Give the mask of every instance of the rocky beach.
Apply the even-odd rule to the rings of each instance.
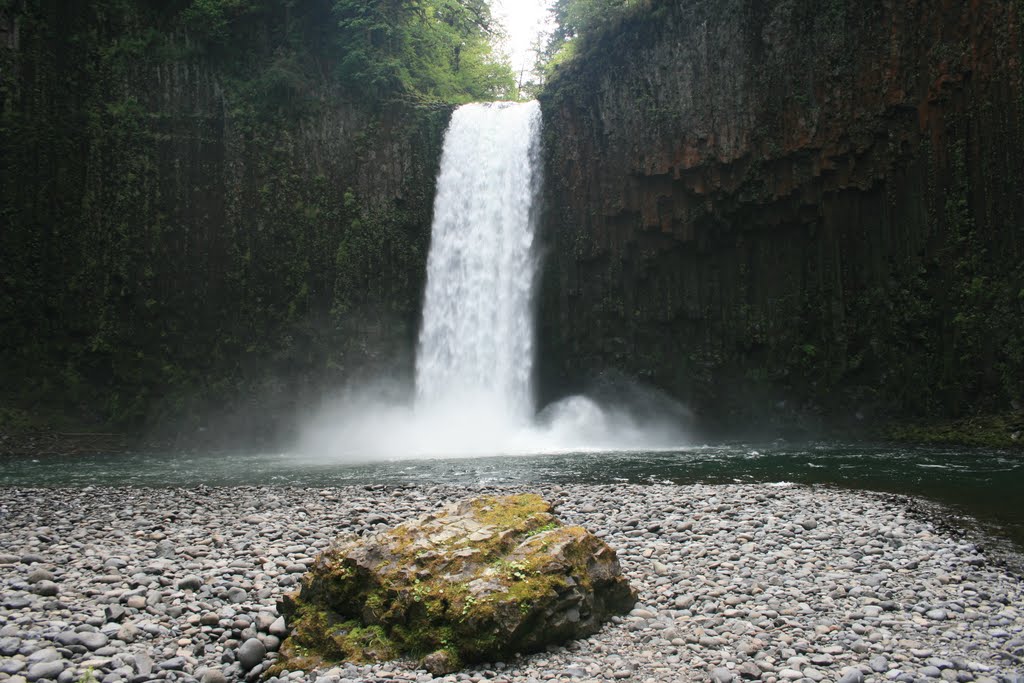
[[[490,662],[436,679],[410,662],[397,661],[368,666],[340,665],[313,673],[285,672],[268,680],[338,683],[349,681],[665,681],[864,682],[941,680],[1016,683],[1024,682],[1024,580],[986,558],[974,544],[937,529],[892,497],[828,488],[738,485],[644,486],[537,485],[528,487],[364,486],[344,488],[1,488],[0,497],[0,680],[119,683],[157,680],[212,683],[259,679],[273,660],[288,627],[277,611],[278,598],[293,589],[316,555],[341,534],[369,535],[458,499],[489,493],[537,492],[553,504],[558,518],[594,532],[617,550],[624,572],[639,596],[635,608],[589,638],[503,662]]]

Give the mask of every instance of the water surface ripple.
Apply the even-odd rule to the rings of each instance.
[[[2,486],[142,486],[167,487],[268,485],[273,486],[313,486],[447,484],[470,486],[541,483],[613,484],[618,483],[792,483],[820,485],[913,496],[940,503],[951,518],[968,525],[976,524],[987,534],[1024,550],[1024,505],[1020,504],[1024,481],[1024,457],[1016,453],[982,449],[856,445],[825,443],[800,445],[778,442],[766,444],[733,443],[651,452],[600,452],[447,459],[394,460],[364,464],[350,464],[290,453],[117,454],[3,458],[0,479]]]

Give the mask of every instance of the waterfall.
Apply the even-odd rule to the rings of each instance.
[[[537,101],[525,103],[469,104],[455,110],[445,138],[436,195],[416,375],[417,405],[435,409],[439,404],[460,403],[478,413],[485,411],[500,415],[506,424],[525,424],[532,418],[534,410],[530,383],[535,349],[531,299],[535,274],[534,227],[540,172],[539,156],[540,110]]]
[[[303,451],[355,461],[388,458],[477,456],[546,453],[561,451],[648,450],[682,442],[673,420],[637,421],[629,411],[610,409],[585,396],[569,396],[536,413],[531,385],[534,355],[533,292],[537,260],[534,232],[540,183],[540,110],[537,102],[464,105],[454,112],[445,139],[437,185],[421,327],[416,360],[415,395],[412,403],[376,388],[356,387],[305,429]]]

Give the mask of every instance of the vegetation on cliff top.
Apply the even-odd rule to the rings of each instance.
[[[258,39],[252,29],[266,26],[269,18],[281,18],[285,23],[282,43],[274,45],[274,59],[254,75],[273,80],[286,89],[300,89],[317,76],[336,79],[349,95],[384,103],[395,98],[452,103],[513,97],[515,83],[510,65],[502,61],[494,48],[500,31],[485,0],[410,0],[402,3],[385,0],[321,0],[309,3],[296,3],[285,0],[191,0],[176,15],[173,7],[165,12],[168,27],[179,27],[199,40],[200,49],[229,61],[249,50]],[[304,68],[315,61],[319,74]],[[312,44],[295,38],[314,38]]]
[[[550,9],[550,18],[553,25],[538,55],[540,66],[546,78],[554,76],[558,67],[569,62],[585,51],[586,45],[595,42],[605,31],[614,31],[619,21],[630,14],[649,11],[652,6],[651,0],[553,0]]]

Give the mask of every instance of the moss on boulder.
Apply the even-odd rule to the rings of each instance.
[[[467,499],[369,538],[338,541],[320,555],[302,581],[300,590],[284,598],[281,607],[293,631],[283,645],[279,668],[310,669],[332,661],[371,662],[403,656],[422,658],[421,664],[435,674],[449,672],[468,662],[492,660],[595,633],[609,616],[630,610],[636,596],[622,575],[615,551],[580,526],[565,526],[554,517],[551,505],[533,494]]]

